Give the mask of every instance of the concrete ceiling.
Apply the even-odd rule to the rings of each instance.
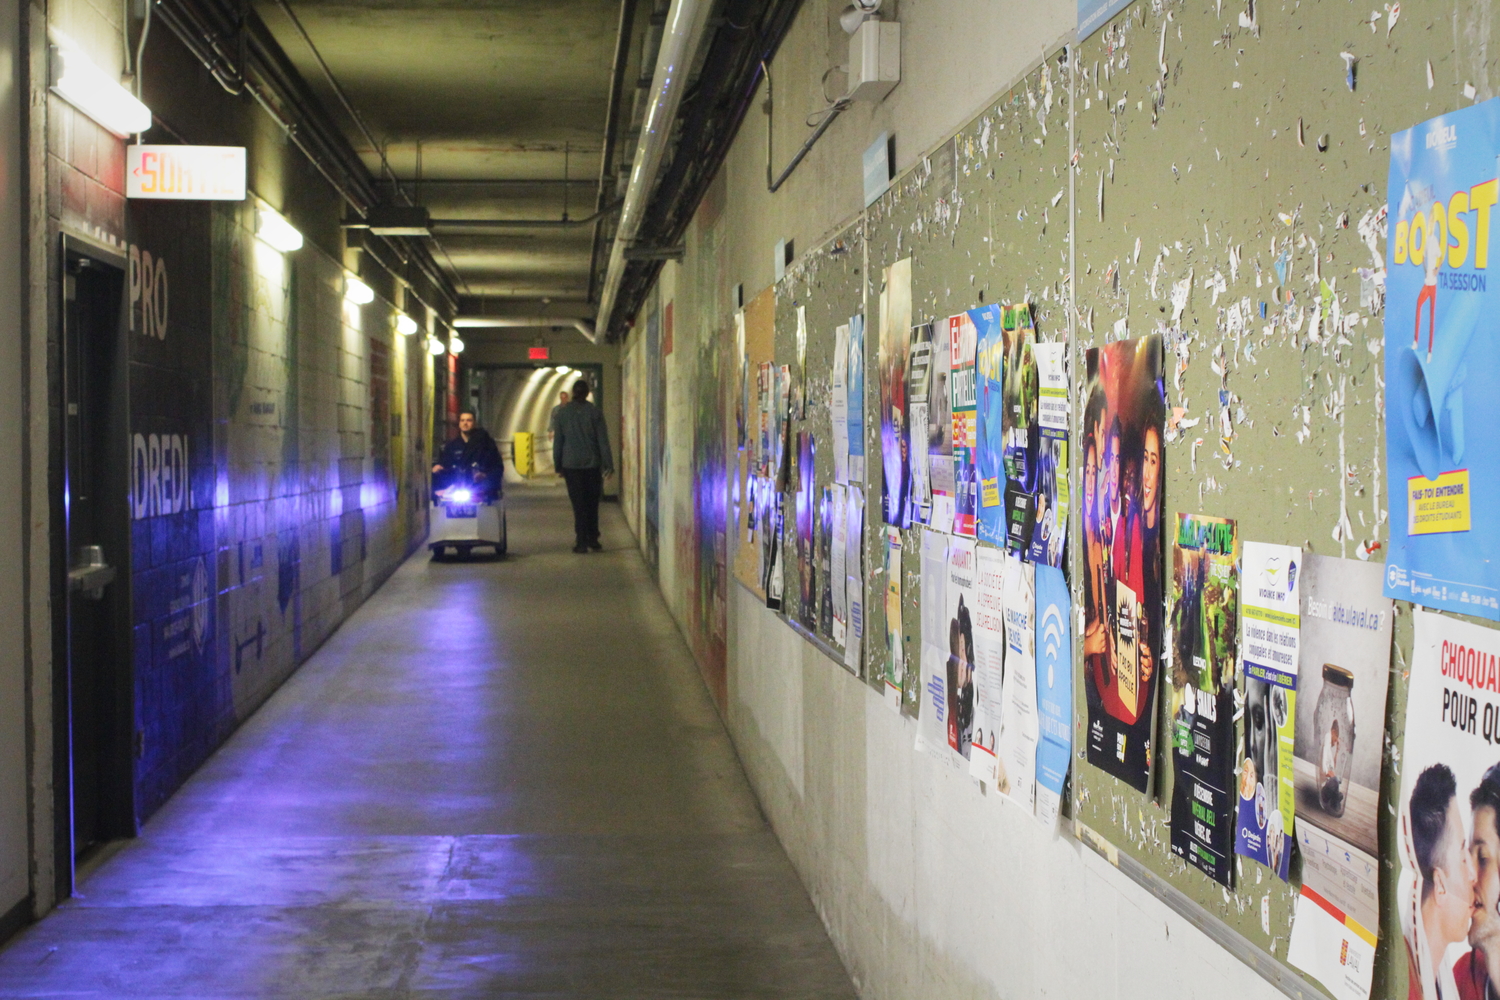
[[[437,219],[554,219],[587,217],[594,212],[620,0],[287,0],[309,37],[403,181],[424,177],[416,196]],[[433,253],[462,294],[529,308],[587,298],[593,227],[573,228],[513,228],[440,233]],[[276,0],[257,0],[255,8],[376,177],[382,174],[379,153],[344,111],[308,47]],[[627,114],[634,77],[629,77],[623,104]]]

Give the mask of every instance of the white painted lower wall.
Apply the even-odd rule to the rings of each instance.
[[[1108,863],[1068,835],[1053,835],[971,779],[914,750],[916,723],[894,713],[872,689],[804,640],[741,585],[731,586],[728,725],[750,780],[862,995],[866,1000],[1051,997],[1096,1000],[1161,1000],[1167,998],[1270,1000],[1283,994]]]

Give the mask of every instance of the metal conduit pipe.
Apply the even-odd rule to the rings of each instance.
[[[593,338],[596,342],[607,333],[626,267],[625,252],[639,231],[670,136],[691,67],[707,26],[710,0],[673,0],[668,12],[651,86],[651,100],[644,118],[620,217],[613,242]]]
[[[618,128],[620,96],[623,85],[632,35],[635,0],[621,0],[621,4],[604,131],[604,140],[596,196],[596,209],[603,209],[607,200],[614,196],[615,190],[606,190],[607,184],[614,189],[613,178],[616,140]],[[591,246],[588,297],[592,301],[597,278],[601,230],[600,220],[596,220]]]
[[[575,317],[546,316],[521,317],[457,317],[454,322],[455,329],[544,328],[572,327],[592,341],[596,339],[594,327],[588,320]]]

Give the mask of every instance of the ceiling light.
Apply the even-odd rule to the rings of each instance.
[[[257,212],[256,236],[274,249],[283,253],[293,252],[302,248],[304,242],[302,234],[275,210],[262,205]]]
[[[418,330],[418,323],[407,314],[402,313],[397,315],[396,324],[397,331],[404,336],[413,336]]]
[[[464,342],[457,335],[450,337],[447,346],[448,351],[455,355],[463,353],[465,346]]]
[[[443,355],[446,351],[444,343],[438,338],[434,336],[429,336],[427,343],[427,347],[430,354],[435,357]]]
[[[344,297],[347,301],[356,305],[365,305],[371,303],[375,297],[374,291],[366,284],[352,274],[346,274],[345,279]]]
[[[56,42],[51,49],[52,91],[117,136],[124,137],[149,131],[152,126],[151,110],[107,73],[90,61],[71,39],[56,32]]]

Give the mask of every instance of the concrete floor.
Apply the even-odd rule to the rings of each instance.
[[[514,490],[509,513],[512,556],[504,562],[432,565],[423,552],[406,563],[145,827],[85,877],[78,896],[0,951],[0,997],[385,998],[849,998],[855,992],[792,867],[758,810],[720,721],[615,505],[604,506],[605,553],[573,555],[569,509],[561,490]]]

